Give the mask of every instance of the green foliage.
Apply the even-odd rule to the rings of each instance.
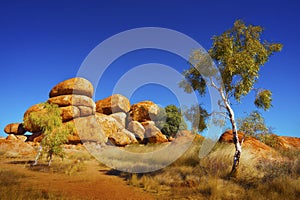
[[[272,105],[271,106],[272,98],[271,99],[272,92],[268,90],[264,90],[259,92],[258,93],[255,99],[255,105],[259,108],[263,108],[264,110],[268,110]]]
[[[193,90],[198,91],[201,95],[205,94],[207,82],[204,80],[215,75],[216,74],[208,57],[210,56],[213,61],[214,61],[222,79],[222,83],[219,91],[222,91],[227,99],[231,97],[240,102],[241,98],[247,95],[250,91],[254,89],[254,84],[258,81],[260,67],[264,65],[272,54],[281,50],[283,45],[278,43],[261,42],[262,38],[263,28],[260,26],[246,25],[242,20],[237,20],[232,28],[226,31],[219,36],[214,36],[212,46],[207,54],[200,50],[194,51],[190,57],[191,67],[183,73],[186,79],[180,83],[180,87],[184,88],[186,92],[191,92]],[[255,105],[260,108],[267,109],[271,108],[271,92],[268,90],[264,90],[257,94]]]
[[[248,135],[252,136],[256,136],[260,134],[266,134],[268,133],[268,129],[266,125],[265,126],[265,121],[264,119],[258,111],[252,111],[248,116],[244,118],[238,119],[238,126],[240,131],[242,131]]]
[[[74,131],[70,124],[66,125],[62,124],[61,112],[57,104],[42,103],[43,109],[39,111],[30,113],[28,119],[33,125],[41,128],[43,136],[43,141],[42,139],[41,145],[43,148],[43,153],[47,155],[47,157],[51,157],[53,155],[59,156],[63,158],[64,154],[62,146],[67,140],[67,135]]]
[[[239,130],[244,132],[245,133],[249,136],[255,137],[262,142],[269,146],[270,146],[274,148],[278,148],[280,145],[277,135],[270,133],[270,131],[267,127],[264,119],[258,111],[252,111],[248,116],[244,118],[238,119],[238,124]]]
[[[184,115],[187,119],[188,120],[192,123],[192,128],[193,130],[197,130],[200,132],[201,132],[207,128],[206,123],[206,119],[207,119],[209,115],[205,109],[200,105],[195,105],[188,109],[187,109]]]
[[[174,105],[167,105],[164,110],[161,110],[160,114],[156,123],[157,127],[160,128],[162,133],[169,137],[171,136],[174,137],[179,130],[183,130],[187,128],[187,126],[182,116],[180,109],[178,108]]]
[[[260,140],[262,142],[271,147],[275,148],[279,148],[280,146],[280,142],[277,135],[269,133],[264,133],[266,134],[260,134],[255,137]]]
[[[223,81],[226,93],[233,92],[234,98],[238,101],[240,101],[241,97],[247,95],[251,91],[259,76],[260,67],[265,64],[273,53],[281,50],[282,45],[278,43],[261,42],[261,35],[264,29],[260,26],[254,26],[252,25],[246,26],[244,22],[240,20],[237,20],[232,28],[224,32],[222,35],[213,37],[213,45],[209,52],[210,56],[219,63],[217,67],[219,68]]]

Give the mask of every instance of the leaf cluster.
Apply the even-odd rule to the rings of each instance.
[[[181,112],[179,108],[178,108],[174,105],[169,105],[162,109],[161,110],[158,119],[156,122],[157,127],[161,129],[161,132],[165,135],[169,137],[171,136],[174,137],[179,130],[183,130],[187,129],[187,126],[184,120]]]

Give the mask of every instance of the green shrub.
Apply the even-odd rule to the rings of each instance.
[[[280,143],[277,135],[273,134],[265,133],[267,134],[261,134],[256,136],[259,140],[269,146],[274,148],[278,148],[280,147]]]
[[[174,137],[179,130],[183,130],[187,128],[187,127],[186,123],[185,123],[179,108],[178,108],[174,105],[167,105],[164,110],[162,108],[161,110],[157,121],[156,122],[156,126],[161,129],[161,132],[165,135],[169,137],[171,136]]]
[[[62,145],[67,141],[67,136],[72,133],[74,128],[70,124],[66,125],[62,124],[61,110],[59,108],[56,104],[43,103],[39,104],[44,108],[39,111],[30,113],[29,116],[24,119],[26,124],[30,124],[34,127],[40,127],[42,131],[43,138],[41,142],[42,154],[46,154],[46,155],[49,160],[49,166],[51,163],[52,155],[56,155],[62,158],[64,157],[64,153]]]

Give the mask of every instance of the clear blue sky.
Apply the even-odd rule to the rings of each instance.
[[[6,135],[3,131],[6,124],[14,122],[21,122],[25,111],[32,105],[47,100],[50,89],[59,82],[75,76],[81,64],[89,52],[102,41],[115,34],[133,28],[154,26],[167,28],[182,32],[199,42],[207,50],[211,45],[211,36],[220,34],[231,26],[236,19],[243,19],[245,22],[265,27],[264,38],[270,41],[284,43],[283,51],[274,55],[262,69],[258,85],[273,91],[273,108],[267,112],[262,112],[269,126],[274,126],[276,134],[300,137],[300,113],[299,102],[300,68],[298,58],[300,54],[299,46],[300,26],[299,1],[282,0],[262,1],[258,0],[246,1],[201,1],[197,0],[173,1],[164,0],[156,1],[129,0],[125,1],[68,1],[64,0],[58,1],[28,1],[1,0],[0,5],[0,61],[1,75],[0,136]],[[99,83],[106,86],[106,90],[97,89],[96,99],[100,99],[109,95],[109,89],[122,73],[137,65],[150,62],[156,62],[170,65],[178,70],[182,70],[185,62],[176,59],[168,53],[153,51],[138,51],[116,60],[107,72],[104,81]],[[177,101],[166,88],[145,97],[144,91],[156,91],[156,87],[150,85],[139,89],[131,99],[132,103],[145,99],[149,99],[163,105]],[[242,104],[235,107],[238,117],[243,115],[244,110],[248,112],[254,109],[253,102],[253,94],[243,100]]]

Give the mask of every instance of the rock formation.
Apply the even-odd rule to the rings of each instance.
[[[82,78],[73,78],[62,82],[58,84],[52,88],[49,94],[49,98],[47,102],[50,103],[57,104],[61,110],[62,114],[62,118],[63,122],[69,121],[79,117],[85,117],[94,115],[96,110],[96,106],[92,98],[93,94],[93,87],[91,83],[87,80]]]
[[[130,114],[130,122],[131,120],[134,121],[142,122],[149,121],[156,121],[159,113],[159,108],[156,104],[151,101],[144,101],[132,105],[130,109],[129,116]]]
[[[62,95],[73,95],[73,94],[86,96],[92,98],[94,92],[93,85],[87,80],[83,78],[79,78],[77,76],[76,78],[72,78],[61,82],[51,89],[49,96],[50,98]]]
[[[32,158],[36,153],[35,149],[29,144],[23,141],[16,136],[12,134],[9,134],[6,139],[4,138],[0,138],[0,152],[6,152],[3,154],[7,157],[14,157],[12,158],[18,157],[23,158],[28,157]]]
[[[118,94],[115,94],[102,100],[97,101],[96,104],[96,110],[99,114],[100,113],[108,115],[113,114],[111,113],[122,112],[127,113],[130,109],[130,103],[128,99],[122,95]]]
[[[108,138],[109,141],[113,144],[119,146],[124,146],[133,143],[137,143],[137,140],[131,136],[134,134],[125,129],[123,125],[119,123],[116,119],[110,116],[100,113],[96,113],[96,115],[99,125],[100,123],[101,130]]]
[[[24,128],[22,123],[10,123],[12,124],[8,124],[4,129],[4,132],[8,134],[20,135],[24,135],[26,133],[26,129]]]
[[[228,130],[224,132],[219,139],[219,142],[233,143],[233,137],[232,130]],[[239,131],[239,133],[238,131],[239,142],[243,142],[242,141],[245,135],[244,133]]]
[[[282,136],[278,136],[278,140],[280,144],[281,147],[287,149],[292,148],[296,148],[300,149],[300,138],[292,137]]]
[[[143,141],[145,136],[144,137],[145,132],[145,128],[140,123],[136,121],[131,121],[128,125],[128,130],[130,131],[135,135],[138,140]]]
[[[147,142],[152,143],[161,143],[168,142],[168,141],[167,137],[163,134],[161,133],[160,129],[159,129],[155,126],[152,124],[148,124],[150,125],[145,126],[145,137],[147,140]]]
[[[123,146],[134,143],[147,143],[145,142],[156,143],[167,142],[168,140],[155,125],[154,120],[156,120],[159,113],[159,107],[154,103],[150,101],[145,101],[137,103],[131,106],[129,100],[124,96],[119,94],[115,94],[102,100],[100,100],[95,103],[92,98],[94,92],[92,84],[87,80],[83,78],[72,78],[59,83],[50,90],[49,95],[48,103],[57,105],[61,111],[63,126],[70,125],[75,128],[73,133],[68,136],[68,144],[76,144],[87,141],[90,142],[96,142],[102,144],[106,143],[119,146]],[[27,131],[33,134],[26,137],[27,141],[40,142],[43,138],[41,127],[34,125],[29,117],[31,113],[38,112],[47,112],[43,104],[37,104],[30,107],[24,114],[24,128],[22,123],[18,123],[10,124],[5,127],[6,134],[23,135]],[[25,135],[22,139],[25,140]]]
[[[116,112],[118,113],[114,113],[110,115],[109,116],[113,118],[124,128],[126,127],[126,120],[127,116],[126,113],[122,112]]]

